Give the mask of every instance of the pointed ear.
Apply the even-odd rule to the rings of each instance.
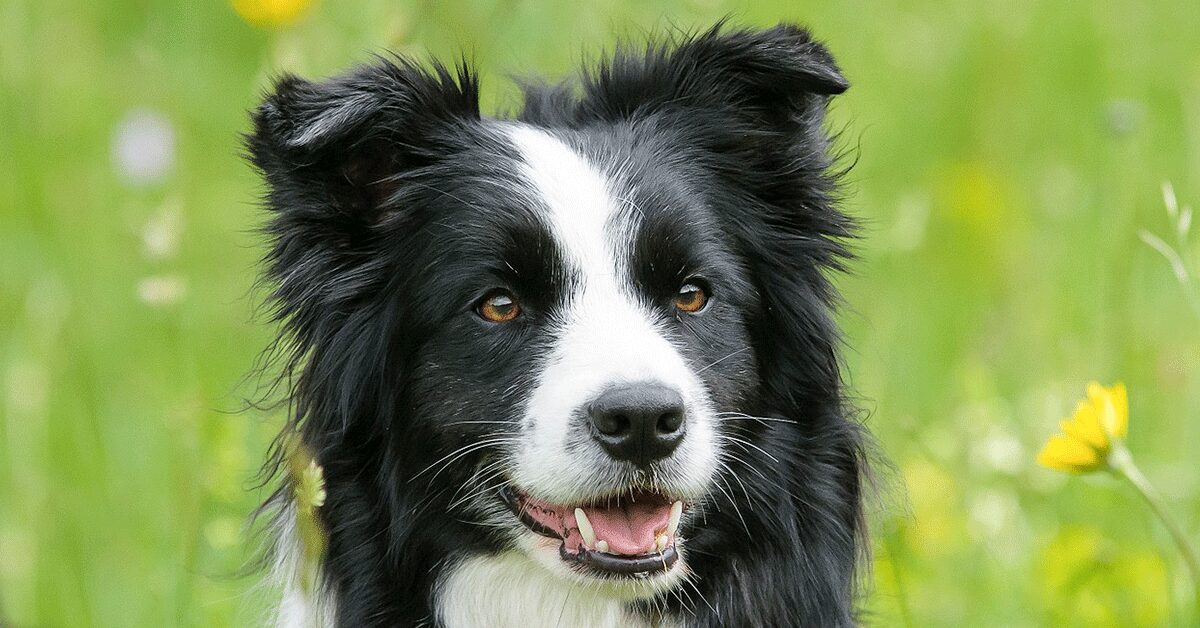
[[[267,180],[267,206],[273,216],[265,227],[270,243],[266,272],[275,284],[272,297],[278,318],[285,321],[301,347],[313,341],[315,330],[348,316],[364,296],[375,292],[389,277],[383,265],[386,255],[379,232],[411,208],[403,200],[406,179],[456,150],[456,129],[479,119],[477,86],[464,66],[454,75],[440,64],[427,71],[408,61],[379,59],[377,63],[322,82],[311,82],[290,76],[283,77],[253,115],[253,129],[246,139],[250,158]]]
[[[618,49],[612,61],[587,78],[581,108],[603,118],[612,119],[631,116],[635,113],[675,108],[724,109],[748,122],[775,126],[793,121],[818,105],[822,108],[827,97],[844,92],[849,86],[828,50],[805,30],[785,23],[766,30],[726,30],[719,24],[703,34],[652,48],[643,54]]]
[[[435,136],[438,130],[459,120],[478,120],[478,88],[464,65],[458,68],[457,77],[440,64],[427,71],[404,59],[380,59],[374,64],[322,82],[311,82],[289,75],[277,81],[275,88],[253,115],[254,129],[247,139],[251,159],[263,173],[269,185],[271,208],[280,212],[299,211],[341,216],[371,226],[384,215],[400,174],[436,159]]]

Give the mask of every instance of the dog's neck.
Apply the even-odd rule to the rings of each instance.
[[[596,590],[563,580],[518,552],[510,551],[499,555],[471,557],[449,569],[438,585],[435,604],[436,620],[428,624],[453,628],[496,627],[531,628],[554,628],[564,626],[586,626],[600,628],[673,628],[677,623],[659,621],[653,624],[629,610],[625,602]],[[318,585],[316,595],[306,594],[300,586],[297,540],[292,526],[285,526],[278,531],[281,551],[275,574],[285,588],[284,596],[276,618],[277,628],[331,628],[336,625],[337,606],[336,597],[326,587]]]
[[[437,610],[442,625],[449,627],[510,626],[516,628],[552,628],[558,626],[593,626],[601,628],[649,625],[642,619],[628,612],[625,603],[589,588],[563,580],[518,552],[508,552],[497,556],[484,556],[467,559],[449,571],[439,587],[437,599]]]

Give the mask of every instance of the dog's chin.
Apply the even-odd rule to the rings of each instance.
[[[646,598],[674,587],[687,573],[680,522],[688,506],[685,500],[649,491],[639,491],[590,500],[579,504],[555,504],[536,499],[512,486],[500,490],[498,497],[507,507],[517,527],[518,546],[528,557],[554,574],[604,591],[613,597],[631,600]]]
[[[517,544],[522,554],[557,578],[582,585],[604,597],[630,602],[650,599],[663,592],[672,590],[681,585],[688,573],[683,547],[677,549],[679,557],[668,570],[634,576],[614,577],[579,568],[563,560],[560,555],[561,543],[529,531],[522,531]]]

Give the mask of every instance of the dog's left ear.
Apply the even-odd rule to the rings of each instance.
[[[706,32],[678,43],[653,48],[643,54],[620,49],[611,61],[587,79],[579,113],[584,116],[596,116],[612,120],[662,110],[699,110],[724,112],[760,129],[781,130],[822,110],[828,97],[846,91],[849,85],[826,47],[812,38],[807,30],[785,23],[766,30],[726,30],[720,24]]]

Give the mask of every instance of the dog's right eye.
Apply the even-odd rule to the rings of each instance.
[[[502,323],[512,321],[520,315],[521,308],[515,297],[506,291],[496,291],[488,295],[477,305],[476,310],[479,316],[485,320],[495,323]]]
[[[709,295],[704,283],[701,280],[697,279],[688,282],[681,286],[674,298],[673,303],[677,310],[684,312],[693,314],[699,312],[705,308],[709,299]]]

